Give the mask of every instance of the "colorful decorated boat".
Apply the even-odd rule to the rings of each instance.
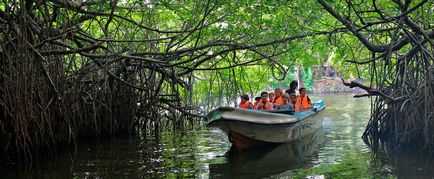
[[[276,110],[264,111],[243,109],[232,107],[220,107],[215,109],[208,113],[208,127],[216,127],[223,131],[238,150],[245,150],[257,146],[291,142],[300,139],[304,136],[312,134],[315,130],[322,126],[323,119],[318,114],[326,107],[321,99],[320,101],[314,102],[314,107],[307,111],[299,112]]]

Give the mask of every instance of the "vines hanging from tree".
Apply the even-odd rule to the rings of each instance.
[[[424,0],[415,2],[397,0],[392,4],[380,4],[375,0],[368,2],[361,2],[349,0],[345,4],[346,10],[338,11],[328,3],[323,0],[318,0],[325,10],[341,23],[371,52],[372,56],[367,60],[348,60],[348,62],[360,65],[370,65],[371,70],[371,84],[367,86],[355,82],[343,83],[350,87],[360,87],[368,92],[354,97],[374,96],[372,115],[363,137],[367,142],[376,146],[380,138],[398,148],[402,146],[415,145],[427,149],[434,149],[434,124],[434,60],[433,56],[434,48],[433,41],[434,37],[433,18],[433,1]]]
[[[253,34],[232,34],[222,31],[223,20],[234,13],[231,5],[223,6],[217,1],[178,2],[178,4],[161,4],[144,1],[124,1],[112,0],[108,1],[36,0],[3,0],[0,6],[0,85],[0,143],[2,156],[15,156],[21,159],[30,159],[34,150],[54,148],[60,142],[75,144],[78,137],[89,136],[102,137],[122,133],[132,134],[138,128],[145,130],[151,127],[158,129],[162,127],[160,122],[162,118],[169,118],[175,128],[183,125],[185,116],[197,116],[197,108],[191,101],[193,87],[196,79],[195,72],[229,69],[245,66],[272,64],[273,68],[286,72],[289,68],[275,61],[275,57],[288,51],[288,44],[294,40],[329,33],[320,31],[301,35],[285,34],[281,37],[261,41]],[[231,59],[229,65],[225,65],[224,59]],[[215,36],[210,31],[220,31]],[[242,56],[249,56],[249,58],[238,58]]]
[[[197,111],[204,110],[197,105],[212,107],[216,104],[213,100],[215,96],[228,96],[229,101],[237,96],[229,91],[253,91],[250,86],[241,84],[259,83],[245,72],[246,67],[256,68],[261,73],[256,76],[262,80],[266,72],[275,78],[281,79],[298,58],[303,61],[316,53],[305,49],[310,44],[300,41],[310,38],[350,32],[373,54],[368,61],[349,60],[361,66],[368,63],[372,68],[372,85],[365,86],[369,96],[379,96],[374,103],[374,112],[364,136],[374,141],[378,135],[400,144],[423,138],[422,144],[428,147],[433,145],[433,72],[432,17],[425,19],[433,3],[426,0],[412,3],[395,1],[400,13],[389,12],[387,6],[379,6],[376,2],[364,3],[345,1],[346,15],[342,15],[322,0],[318,3],[343,25],[333,29],[323,28],[311,19],[324,18],[318,9],[320,5],[309,2],[268,2],[247,4],[243,1],[218,1],[212,0],[187,2],[95,0],[82,1],[62,0],[3,0],[0,5],[0,143],[2,156],[15,156],[21,159],[30,159],[34,150],[55,148],[60,141],[75,145],[78,138],[86,136],[102,137],[125,133],[131,134],[138,130],[158,129],[166,127],[160,119],[167,119],[175,129],[183,126],[190,116],[200,116]],[[218,86],[217,90],[207,94],[194,94],[198,80],[209,81],[206,86]],[[200,102],[193,100],[200,95],[206,99]],[[304,14],[304,8],[310,8],[312,13]],[[361,84],[349,83],[353,86],[365,87]],[[278,12],[279,17],[269,12]],[[288,52],[297,54],[291,57]]]

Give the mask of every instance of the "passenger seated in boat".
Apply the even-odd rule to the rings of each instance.
[[[293,93],[289,95],[289,104],[291,104],[295,110],[296,112],[300,112],[302,108],[300,104],[300,103],[297,102],[297,97],[295,93]]]
[[[281,104],[283,104],[282,96],[283,92],[284,91],[280,88],[276,88],[274,92],[275,94],[275,99],[271,102],[275,105],[273,106],[276,107]]]
[[[262,97],[255,97],[255,102],[253,104],[254,109],[257,109],[257,104],[260,102],[261,98]]]
[[[300,105],[301,103],[302,110],[304,110],[312,108],[313,106],[311,102],[311,101],[306,93],[306,88],[300,88],[299,91],[300,95],[297,97],[297,101]]]
[[[270,92],[269,94],[268,92],[269,97],[269,101],[272,103],[273,103],[275,99],[275,95],[274,92]]]
[[[257,105],[257,110],[272,110],[273,108],[273,106],[271,102],[267,100],[268,98],[268,93],[266,92],[262,92],[261,95],[261,99],[259,103]]]
[[[241,94],[241,101],[239,105],[240,108],[247,109],[254,109],[253,105],[249,100],[249,96],[247,94],[243,94],[242,96]]]
[[[289,100],[289,94],[285,93],[281,96],[282,102],[282,104],[277,105],[277,110],[294,110],[294,108],[289,102],[288,104]]]
[[[298,86],[298,82],[295,80],[293,80],[290,84],[290,88],[285,91],[287,93],[291,95],[291,94],[295,94],[296,92],[296,90]]]

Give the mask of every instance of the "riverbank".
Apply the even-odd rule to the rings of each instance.
[[[359,88],[350,88],[342,83],[342,80],[338,77],[322,77],[324,78],[314,80],[313,87],[312,85],[311,93],[318,94],[329,94],[336,93],[355,94],[360,94],[365,92],[365,91]]]

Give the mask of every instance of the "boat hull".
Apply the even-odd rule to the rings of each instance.
[[[300,139],[315,132],[318,128],[322,126],[323,119],[317,114],[326,107],[324,105],[317,104],[316,109],[300,113],[296,113],[293,115],[279,114],[234,108],[226,107],[215,109],[208,114],[208,118],[210,121],[208,124],[209,127],[217,127],[228,135],[229,140],[234,144],[237,149],[242,150],[248,149],[256,146],[267,145],[278,143],[285,143]]]
[[[245,136],[234,131],[229,131],[229,137],[228,137],[233,144],[236,148],[238,150],[244,150],[260,146],[267,145],[271,145],[276,144],[271,142],[266,142],[253,139]]]

